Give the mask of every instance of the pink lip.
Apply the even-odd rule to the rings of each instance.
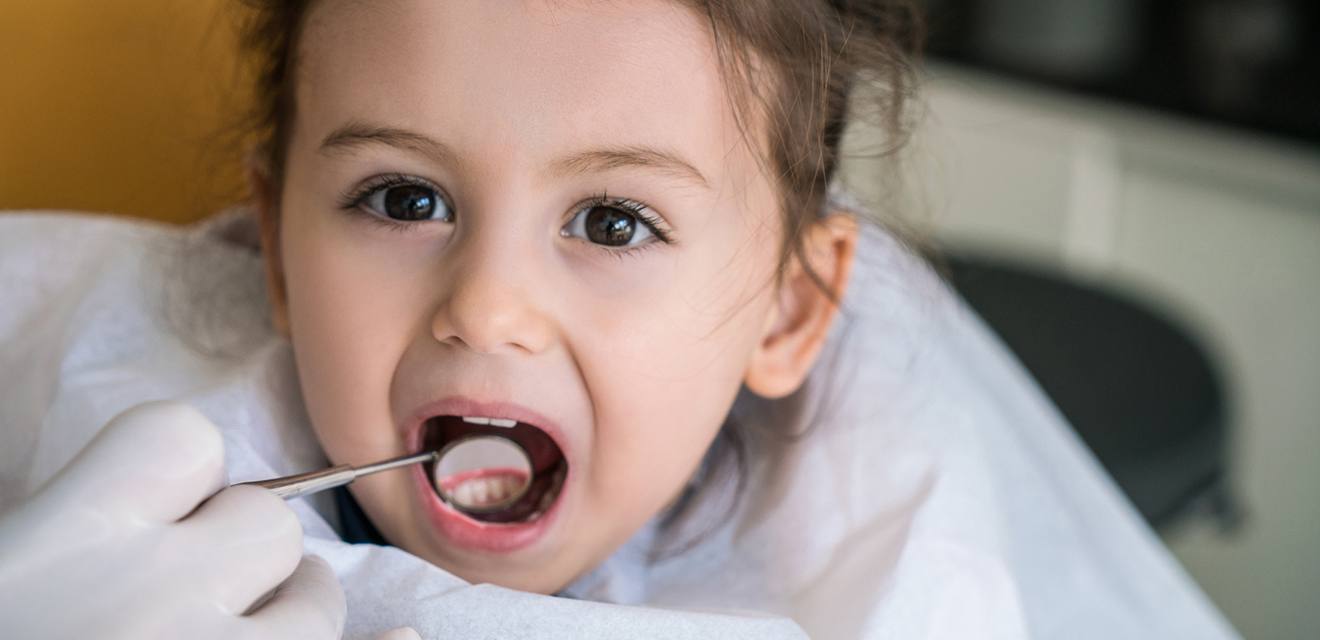
[[[472,550],[493,553],[508,553],[528,547],[544,537],[553,524],[568,496],[573,470],[573,457],[563,433],[559,426],[537,413],[515,404],[498,402],[482,402],[455,396],[427,404],[418,409],[403,426],[406,445],[411,452],[421,451],[422,427],[427,419],[440,415],[477,416],[518,420],[541,428],[554,440],[569,462],[568,474],[561,492],[549,509],[534,521],[523,523],[490,523],[474,520],[444,503],[436,493],[422,465],[414,465],[411,470],[423,510],[439,535],[452,545]]]

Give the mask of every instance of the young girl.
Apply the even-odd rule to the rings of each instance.
[[[143,330],[99,355],[59,359],[56,409],[9,415],[8,423],[41,425],[42,441],[85,442],[87,423],[142,400],[183,397],[222,427],[229,477],[244,480],[310,469],[323,462],[356,465],[423,450],[445,429],[484,433],[511,422],[557,476],[535,493],[536,506],[510,522],[483,522],[444,505],[422,467],[361,478],[333,504],[296,502],[304,544],[281,505],[258,490],[228,489],[187,514],[218,486],[211,465],[175,466],[114,492],[94,479],[171,458],[215,460],[200,417],[178,407],[148,407],[118,419],[112,437],[135,431],[138,443],[109,453],[103,441],[3,526],[10,548],[67,549],[32,531],[70,530],[67,504],[139,504],[121,494],[153,495],[170,509],[123,508],[172,543],[147,554],[141,532],[65,542],[86,552],[61,567],[101,567],[109,556],[134,559],[92,574],[103,580],[127,571],[157,599],[94,595],[67,605],[104,616],[48,616],[38,597],[67,589],[72,579],[39,562],[4,567],[0,580],[54,585],[6,611],[32,629],[126,629],[171,635],[246,626],[279,636],[284,620],[338,634],[334,589],[313,560],[294,572],[299,547],[327,559],[347,595],[347,635],[358,637],[406,624],[429,636],[702,634],[714,637],[861,636],[1181,635],[1212,638],[1224,629],[1031,388],[909,253],[830,192],[854,82],[867,82],[864,104],[898,141],[911,79],[905,56],[915,34],[908,10],[882,2],[792,1],[487,2],[258,1],[249,41],[261,58],[261,144],[252,174],[274,338],[241,319],[221,355],[193,356]],[[207,318],[261,308],[239,294],[231,305],[206,298],[250,279],[252,259],[218,243],[216,231],[189,237],[82,222],[78,238],[119,234],[97,263],[103,282],[116,279],[111,261],[186,245],[196,280],[182,305]],[[5,459],[25,495],[72,454],[27,441],[28,463]],[[162,264],[139,258],[126,273],[137,289],[152,290]],[[223,613],[184,617],[173,607],[200,599]],[[603,606],[592,601],[724,612],[703,614]],[[180,304],[135,294],[143,315]],[[47,222],[23,219],[11,231],[40,237]],[[93,317],[77,316],[67,326],[105,328]],[[845,291],[853,324],[836,322]],[[121,376],[87,374],[112,362]],[[348,545],[339,535],[391,545]],[[297,372],[286,369],[285,337]]]

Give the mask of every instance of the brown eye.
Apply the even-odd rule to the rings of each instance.
[[[388,216],[394,219],[413,221],[430,219],[436,207],[435,196],[430,190],[419,186],[408,185],[387,189],[385,196],[385,210]]]
[[[609,247],[634,247],[659,239],[650,223],[640,214],[624,209],[622,205],[606,204],[595,204],[588,206],[584,206],[562,230],[561,235],[580,237],[594,244]]]
[[[453,214],[446,202],[434,188],[421,184],[406,183],[383,186],[370,193],[361,202],[361,206],[379,217],[405,222],[432,221],[452,222]]]
[[[611,207],[601,206],[595,206],[588,211],[584,225],[588,239],[597,244],[609,246],[625,246],[631,241],[638,225],[635,217],[630,214]]]

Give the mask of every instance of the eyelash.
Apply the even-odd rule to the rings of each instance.
[[[651,232],[657,241],[633,247],[613,248],[589,242],[585,243],[608,256],[620,259],[638,254],[659,244],[669,245],[674,243],[670,233],[663,228],[664,224],[659,218],[650,212],[650,208],[642,202],[625,198],[611,198],[603,191],[581,202],[573,207],[568,222],[585,211],[600,206],[617,208],[633,216]]]
[[[405,233],[429,221],[411,221],[387,219],[362,210],[361,205],[370,196],[380,190],[398,186],[419,186],[434,190],[449,207],[449,199],[438,186],[426,180],[413,176],[397,173],[377,175],[357,187],[346,191],[338,197],[338,206],[342,210],[366,219],[367,222],[385,230]]]
[[[419,186],[435,190],[448,207],[448,199],[437,185],[418,177],[396,173],[379,175],[340,195],[337,200],[340,209],[360,216],[383,229],[399,232],[406,232],[429,221],[408,221],[388,219],[360,210],[362,203],[375,192],[397,186]],[[660,244],[673,244],[670,233],[663,228],[663,222],[650,211],[650,207],[640,201],[624,198],[611,199],[604,190],[573,206],[568,222],[586,210],[601,206],[618,208],[633,216],[651,232]],[[653,243],[619,249],[587,242],[591,246],[612,257],[621,258],[632,255],[652,247]]]

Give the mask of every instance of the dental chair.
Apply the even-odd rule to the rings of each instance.
[[[1210,355],[1173,315],[1154,305],[1097,283],[1082,282],[1057,273],[975,254],[951,252],[943,256],[950,282],[1021,360],[1153,528],[1166,529],[1197,514],[1208,514],[1224,532],[1235,528],[1243,517],[1230,488],[1230,426],[1225,383]]]

